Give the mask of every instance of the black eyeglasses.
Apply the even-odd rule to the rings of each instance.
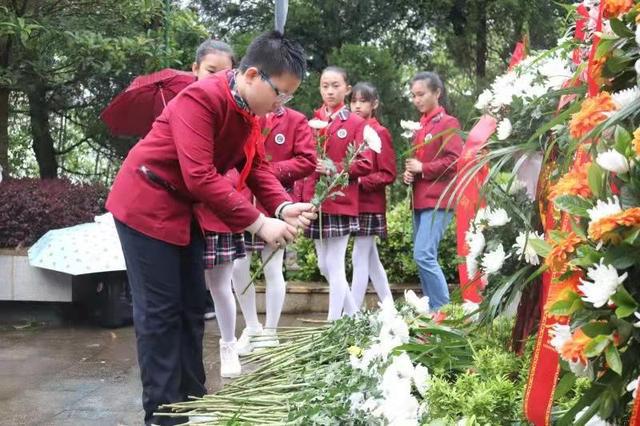
[[[289,102],[293,97],[293,95],[285,94],[287,93],[282,93],[273,83],[270,78],[267,74],[260,70],[258,71],[262,79],[268,83],[275,93],[278,101],[283,105]]]

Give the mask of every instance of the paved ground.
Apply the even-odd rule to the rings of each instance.
[[[132,425],[142,424],[141,393],[132,326],[111,330],[99,328],[81,319],[69,319],[67,309],[51,304],[30,304],[1,302],[0,307],[0,425],[89,425],[93,426]],[[207,322],[205,345],[205,366],[207,370],[207,386],[210,392],[220,388],[223,384],[219,377],[218,352],[219,334],[215,320]],[[322,319],[322,314],[283,316],[282,325],[301,324],[300,317]]]

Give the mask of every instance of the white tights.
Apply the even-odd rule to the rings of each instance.
[[[328,320],[337,320],[342,314],[344,308],[344,313],[349,316],[355,314],[358,310],[357,306],[354,301],[346,278],[345,263],[345,259],[349,236],[345,235],[340,237],[326,238],[322,240],[314,240],[318,261],[318,266],[322,275],[326,278],[329,283],[329,303]]]
[[[352,281],[352,294],[356,306],[361,307],[363,303],[368,283],[370,278],[376,292],[381,302],[392,297],[386,272],[380,260],[375,239],[375,236],[359,236],[354,239],[354,243],[352,255],[353,274]]]
[[[266,311],[265,328],[277,328],[284,303],[286,292],[286,284],[283,272],[283,265],[284,249],[279,249],[268,263],[264,267],[264,272],[266,287]],[[249,282],[251,277],[250,273],[251,256],[238,259],[234,262],[233,273],[233,286],[242,312],[245,319],[246,326],[254,329],[260,327],[256,306],[256,295],[255,286],[251,285],[243,295],[242,293]],[[274,249],[266,245],[261,254],[262,262],[266,262],[274,251]]]
[[[217,320],[221,336],[222,342],[231,342],[235,340],[236,312],[236,306],[231,286],[231,279],[233,263],[227,263],[222,265],[217,265],[210,269],[205,269],[205,277],[207,286],[212,296],[214,302]]]

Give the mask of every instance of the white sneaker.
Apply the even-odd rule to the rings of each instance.
[[[253,345],[255,349],[274,347],[279,345],[279,341],[277,337],[276,328],[265,328],[262,333],[260,337],[259,337],[253,341]]]
[[[251,354],[255,348],[254,342],[252,340],[254,337],[261,336],[263,332],[263,328],[260,324],[257,328],[246,327],[243,331],[240,337],[237,342],[236,348],[239,356],[245,356]]]
[[[241,372],[241,365],[239,359],[238,353],[236,348],[237,342],[235,339],[231,342],[223,342],[220,338],[220,375],[224,378],[231,378],[240,376]]]

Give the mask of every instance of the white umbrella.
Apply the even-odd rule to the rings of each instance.
[[[111,213],[95,217],[95,222],[49,231],[34,244],[28,251],[29,263],[33,266],[75,275],[112,271],[126,270],[125,263],[120,243]]]

